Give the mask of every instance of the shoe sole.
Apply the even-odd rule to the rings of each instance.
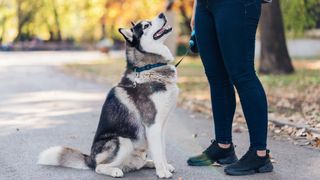
[[[226,169],[225,168],[225,172],[227,175],[236,176],[249,175],[257,173],[265,173],[272,172],[273,170],[273,166],[271,162],[270,162],[265,165],[259,168],[254,170],[244,171],[234,171]]]
[[[213,164],[213,163],[215,163],[210,160],[206,160],[206,161],[191,162],[187,162],[189,166],[209,166]]]
[[[209,160],[196,162],[192,163],[193,162],[188,162],[188,165],[191,166],[210,166],[216,162],[219,164],[224,165],[226,165],[234,163],[239,160],[238,159],[235,154],[234,156],[233,154],[233,156],[228,157],[220,159],[219,159],[216,161]]]

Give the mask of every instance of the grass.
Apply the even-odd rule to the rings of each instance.
[[[319,85],[320,83],[320,70],[306,69],[296,69],[296,71],[294,74],[284,75],[261,75],[261,80],[265,86],[270,87],[276,88],[287,87],[291,87],[296,89],[300,91],[303,90],[308,87],[314,85]]]

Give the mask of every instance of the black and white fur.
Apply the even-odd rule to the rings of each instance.
[[[166,65],[148,70],[138,73],[134,72],[131,67],[141,67],[148,64],[161,63],[169,63],[174,59],[168,48],[163,43],[169,33],[172,29],[166,26],[166,17],[161,14],[151,21],[141,21],[129,29],[120,28],[119,32],[123,35],[126,40],[126,49],[127,67],[119,84],[111,89],[102,108],[100,120],[93,142],[90,155],[86,155],[77,150],[59,146],[50,148],[41,153],[39,157],[38,163],[45,165],[52,165],[83,169],[94,169],[97,173],[108,175],[114,177],[123,177],[125,171],[126,172],[140,169],[144,167],[155,168],[157,176],[161,178],[170,178],[175,169],[172,165],[168,164],[165,152],[165,140],[164,129],[169,114],[175,106],[179,90],[176,84],[177,77],[176,68],[172,65]],[[147,154],[151,155],[152,160],[147,158]]]

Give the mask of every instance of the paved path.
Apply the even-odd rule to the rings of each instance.
[[[288,39],[287,42],[287,46],[290,56],[294,58],[311,58],[320,57],[320,40],[318,39]],[[256,43],[255,54],[258,59],[260,56],[260,52],[261,44],[259,40],[257,40]]]
[[[53,145],[63,145],[73,147],[88,153],[98,121],[101,106],[110,87],[106,85],[100,85],[63,74],[56,67],[66,62],[79,61],[86,59],[101,58],[101,54],[94,52],[45,52],[39,53],[34,52],[30,53],[0,53],[0,180],[43,180],[47,179],[58,180],[70,180],[113,179],[95,173],[89,170],[85,171],[63,168],[39,166],[36,163],[39,152]],[[270,148],[277,162],[273,173],[242,177],[231,177],[224,175],[222,167],[188,167],[185,162],[188,156],[199,153],[210,141],[212,122],[182,109],[177,109],[170,118],[167,131],[167,151],[169,162],[176,166],[177,172],[173,179],[181,177],[185,180],[205,180],[212,179],[216,180],[241,179],[275,179],[313,179],[320,179],[320,155],[319,151],[307,149],[302,147],[295,146],[289,143],[269,140]],[[248,138],[246,132],[234,134],[237,154],[241,155],[246,151]],[[126,179],[146,180],[156,179],[154,170],[142,170],[138,172],[126,174]],[[198,139],[191,136],[195,133],[199,133]]]

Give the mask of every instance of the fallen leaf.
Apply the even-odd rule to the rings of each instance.
[[[307,134],[306,139],[310,141],[314,139],[313,134],[311,132],[307,132]]]
[[[297,137],[306,135],[305,134],[306,129],[304,128],[299,129],[295,134],[296,136]]]
[[[320,145],[320,138],[316,137],[314,141],[314,142],[313,146],[316,147],[318,147],[319,149]]]
[[[277,134],[279,134],[281,131],[281,129],[276,129],[273,131]]]

